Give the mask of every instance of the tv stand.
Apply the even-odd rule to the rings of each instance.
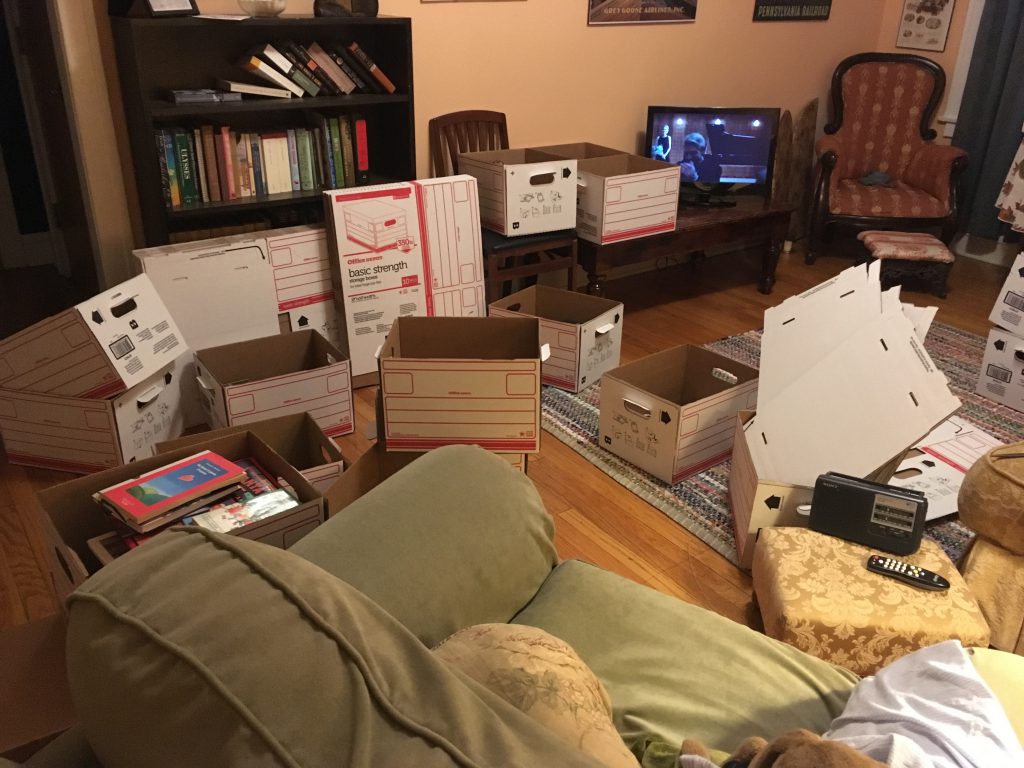
[[[699,193],[695,195],[690,193],[680,193],[680,207],[713,208],[728,208],[737,206],[737,201],[733,198],[716,196],[706,193]]]

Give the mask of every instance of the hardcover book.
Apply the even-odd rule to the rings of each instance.
[[[231,501],[213,504],[206,510],[185,518],[181,521],[187,525],[196,525],[214,531],[224,533],[258,522],[295,507],[300,503],[282,488],[242,501]]]
[[[390,94],[396,92],[396,86],[357,42],[353,41],[348,44],[348,49],[363,65],[371,74],[383,89]]]

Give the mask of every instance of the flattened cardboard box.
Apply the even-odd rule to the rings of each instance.
[[[162,453],[190,446],[200,446],[206,442],[227,435],[247,431],[257,436],[304,476],[318,493],[322,494],[341,477],[345,467],[344,457],[332,439],[327,436],[313,418],[307,412],[302,412],[225,428],[193,434],[158,444],[155,453]]]
[[[139,275],[58,314],[0,341],[0,388],[60,396],[99,399],[122,393],[163,369],[187,351],[186,342],[173,317],[147,276]]]
[[[352,366],[353,385],[357,387],[377,384],[376,353],[396,317],[409,316],[485,317],[482,245],[476,180],[469,175],[457,176],[326,192],[328,242],[336,308],[344,327],[345,344]]]
[[[558,158],[529,149],[511,149],[461,153],[458,158],[460,170],[475,177],[479,186],[481,225],[506,236],[532,234],[570,229],[575,226],[577,189],[577,163],[575,159]]]
[[[599,244],[605,244],[675,231],[678,214],[680,178],[679,166],[588,143],[575,143],[540,147],[535,150],[553,157],[578,159],[578,185],[575,226],[579,238]]]
[[[102,489],[189,456],[203,449],[211,450],[230,460],[252,458],[273,477],[283,479],[294,490],[300,505],[287,511],[236,530],[233,534],[287,548],[325,520],[323,500],[306,479],[260,439],[247,431],[208,440],[198,448],[194,445],[147,458],[134,463],[95,473],[47,488],[38,493],[42,526],[47,540],[54,590],[60,601],[102,565],[87,545],[89,540],[113,531],[108,515],[92,500],[92,495]]]
[[[989,317],[992,323],[1019,336],[1024,336],[1024,253],[1019,253],[1010,268],[1006,279]]]
[[[354,429],[354,414],[349,360],[315,330],[306,330],[283,335],[272,336],[196,351],[196,370],[208,424],[212,427],[237,426],[292,413],[309,412],[327,435],[333,437],[351,433]]]
[[[383,406],[383,434],[388,450],[423,451],[449,444],[476,444],[495,452],[536,453],[540,447],[541,351],[538,321],[534,318],[431,318],[401,317],[394,322],[380,353],[380,389]]]
[[[498,317],[534,316],[539,320],[541,344],[550,347],[550,357],[542,363],[542,383],[576,393],[598,381],[605,372],[618,366],[620,358],[624,309],[621,303],[598,297],[537,284],[491,303],[488,314]]]
[[[984,354],[975,391],[984,397],[1020,411],[1024,411],[1024,339],[1000,328],[992,328],[989,333],[986,342]]]
[[[603,377],[600,398],[599,445],[667,483],[675,483],[724,460],[731,453],[734,433],[733,418],[738,411],[752,407],[757,402],[758,372],[754,369],[706,349],[690,345],[684,345],[659,352],[608,372]]]
[[[9,461],[14,464],[79,473],[90,473],[118,466],[151,456],[157,443],[180,435],[184,427],[180,404],[181,390],[179,384],[191,355],[184,355],[122,394],[109,399],[99,400],[0,389],[0,428]]]

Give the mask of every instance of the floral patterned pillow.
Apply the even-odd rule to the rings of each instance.
[[[577,748],[610,768],[637,768],[638,764],[612,724],[610,699],[602,683],[569,645],[543,630],[525,625],[507,624],[480,624],[463,629],[449,637],[433,650],[436,655],[506,700]]]

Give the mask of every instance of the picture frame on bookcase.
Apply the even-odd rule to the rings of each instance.
[[[108,0],[108,16],[124,16],[138,18],[151,18],[198,15],[199,11],[196,0]]]

